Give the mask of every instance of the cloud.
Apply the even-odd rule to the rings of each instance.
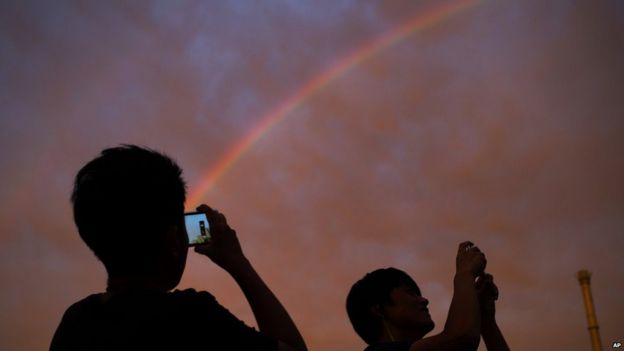
[[[363,349],[344,312],[344,299],[351,284],[368,271],[384,266],[401,267],[415,278],[428,298],[439,331],[450,301],[456,244],[469,238],[488,254],[489,267],[500,287],[499,322],[511,345],[522,348],[528,341],[572,349],[586,341],[582,303],[574,273],[583,267],[593,271],[595,300],[604,340],[616,339],[623,309],[620,261],[623,164],[621,160],[623,48],[620,41],[622,21],[617,0],[579,4],[534,2],[484,3],[399,42],[358,65],[306,100],[260,139],[203,200],[223,211],[237,230],[248,256],[294,317],[312,349]],[[75,172],[103,148],[125,142],[147,145],[171,154],[183,167],[190,187],[196,186],[207,170],[267,113],[345,56],[437,2],[300,2],[255,4],[163,1],[146,4],[57,2],[54,6],[37,2],[1,5],[0,22],[7,24],[0,33],[0,155],[4,184],[0,189],[1,256],[0,275],[9,287],[0,293],[0,301],[11,320],[0,318],[0,348],[19,350],[46,347],[63,310],[74,301],[105,286],[104,271],[75,233],[68,200]],[[252,313],[234,282],[202,257],[191,256],[182,285],[211,290],[226,307],[253,325]]]

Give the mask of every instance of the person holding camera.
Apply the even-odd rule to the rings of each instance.
[[[91,295],[75,303],[67,309],[53,337],[49,350],[143,350],[150,349],[197,350],[306,350],[305,342],[286,310],[256,272],[242,250],[235,231],[228,224],[224,215],[206,205],[198,206],[197,211],[205,213],[210,225],[211,241],[194,247],[194,251],[207,257],[230,274],[240,287],[249,303],[258,325],[259,331],[246,325],[218,303],[209,292],[192,290],[172,290],[178,285],[185,267],[189,245],[184,219],[184,206],[186,190],[179,166],[170,158],[153,150],[130,145],[103,150],[99,156],[85,165],[76,176],[72,197],[74,219],[81,237],[105,267],[108,275],[106,292]]]
[[[403,271],[393,268],[378,269],[367,274],[352,286],[347,298],[346,307],[349,318],[356,333],[369,345],[365,351],[424,351],[477,350],[481,334],[489,351],[505,351],[509,349],[495,319],[494,301],[498,298],[498,290],[493,281],[492,275],[485,273],[486,257],[472,242],[467,241],[460,244],[456,256],[456,273],[453,281],[454,291],[446,322],[441,334],[426,336],[435,326],[427,308],[429,301],[423,297],[419,288],[412,278]]]

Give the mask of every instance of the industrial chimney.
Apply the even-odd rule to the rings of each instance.
[[[585,270],[581,270],[577,273],[577,277],[581,286],[588,324],[588,328],[590,335],[592,346],[592,351],[602,351],[599,332],[599,327],[597,321],[590,286],[590,279],[591,275],[589,271]]]

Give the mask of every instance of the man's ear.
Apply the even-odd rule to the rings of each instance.
[[[375,305],[373,306],[371,306],[371,313],[376,316],[382,318],[384,317],[383,305]]]
[[[187,243],[183,239],[187,236],[183,233],[180,233],[180,228],[176,225],[171,225],[167,227],[165,233],[164,244],[168,250],[167,251],[171,252],[174,256],[178,257],[182,252],[182,250],[186,250]]]

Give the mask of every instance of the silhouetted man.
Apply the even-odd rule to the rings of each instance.
[[[232,276],[243,291],[252,309],[260,331],[247,326],[219,304],[209,292],[191,290],[171,291],[179,283],[186,264],[188,241],[184,221],[185,184],[181,176],[182,171],[173,160],[158,152],[134,146],[124,146],[105,150],[80,170],[76,178],[72,198],[75,220],[80,236],[104,265],[108,274],[107,292],[91,295],[71,306],[65,313],[52,341],[50,350],[306,350],[305,343],[287,312],[258,275],[241,250],[235,231],[230,228],[223,215],[204,204],[196,210],[206,213],[211,229],[211,242],[195,247],[195,251],[208,257]]]
[[[498,290],[491,275],[484,272],[486,264],[485,255],[469,241],[459,245],[456,260],[456,273],[454,279],[454,292],[445,326],[441,334],[425,337],[435,327],[427,308],[429,301],[423,297],[415,281],[404,272],[394,268],[378,269],[368,274],[353,285],[348,295],[346,306],[350,320],[357,334],[369,345],[365,351],[418,351],[477,350],[481,334],[489,351],[500,351],[509,349],[496,323],[494,302],[498,297]]]

